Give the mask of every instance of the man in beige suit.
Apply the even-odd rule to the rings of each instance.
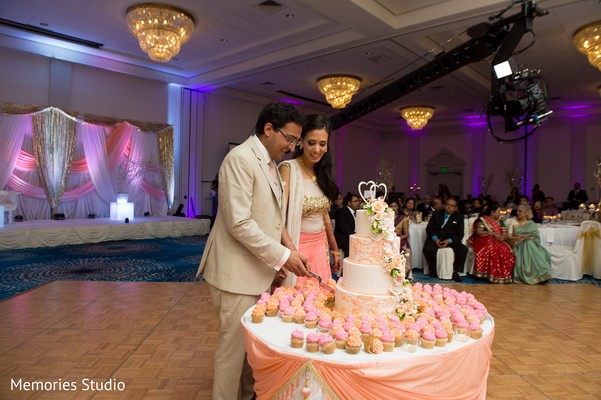
[[[254,395],[252,372],[246,360],[243,332],[240,320],[245,311],[255,304],[260,294],[269,290],[278,270],[282,273],[290,272],[300,276],[308,276],[309,267],[305,257],[281,244],[282,234],[285,229],[285,207],[282,202],[282,185],[275,163],[292,150],[300,138],[303,118],[292,105],[284,103],[271,103],[260,112],[255,128],[255,134],[227,154],[219,170],[219,207],[214,226],[209,236],[197,275],[201,274],[209,284],[212,303],[220,323],[215,360],[213,399],[225,400],[250,399]]]

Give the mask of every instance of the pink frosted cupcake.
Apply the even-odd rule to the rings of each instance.
[[[317,325],[317,315],[313,312],[307,312],[305,316],[305,327],[312,329],[316,327]]]
[[[319,343],[321,351],[327,354],[329,354],[333,353],[336,348],[336,344],[333,338],[328,334],[321,334],[319,338]]]
[[[422,335],[421,342],[421,346],[426,349],[430,349],[434,348],[436,341],[436,337],[433,331],[424,331]]]
[[[291,306],[287,306],[282,309],[281,310],[281,317],[283,321],[283,322],[288,323],[294,322],[293,321],[295,309]]]
[[[483,331],[479,322],[480,321],[473,321],[473,322],[469,324],[470,333],[470,337],[474,339],[479,339],[482,337]]]
[[[347,332],[345,330],[341,329],[336,332],[335,337],[336,343],[336,347],[344,350],[346,346],[346,340],[347,340],[349,336]]]
[[[436,339],[435,343],[435,346],[442,347],[446,346],[446,345],[448,341],[447,333],[442,327],[440,328],[435,330],[434,334],[435,334]]]
[[[291,346],[294,348],[302,348],[304,344],[304,333],[300,329],[296,329],[292,331],[291,336]]]
[[[306,335],[306,350],[309,352],[313,353],[318,351],[319,349],[319,343],[320,335],[316,333],[313,332]]]
[[[388,352],[392,352],[395,346],[395,335],[390,331],[384,331],[381,336],[380,339],[383,345],[383,351]]]
[[[359,328],[359,329],[361,333],[361,339],[364,341],[368,340],[371,334],[372,329],[371,326],[370,322],[366,321],[364,321]]]
[[[350,354],[358,354],[360,350],[363,343],[363,342],[360,336],[349,336],[349,337],[346,342],[346,352]]]

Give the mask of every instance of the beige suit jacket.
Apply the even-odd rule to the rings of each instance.
[[[219,170],[219,207],[214,225],[208,238],[197,275],[202,274],[205,280],[219,289],[233,293],[252,295],[258,295],[268,290],[276,274],[275,267],[281,259],[286,251],[281,241],[285,218],[285,208],[281,204],[281,181],[278,174],[279,186],[272,180],[267,161],[251,136],[243,143],[231,150],[225,158]]]

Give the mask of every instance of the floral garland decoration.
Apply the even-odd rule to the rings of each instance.
[[[397,309],[397,315],[402,319],[407,312],[403,311],[401,316],[399,312],[407,308],[404,304],[409,302],[412,309],[410,281],[405,279],[405,272],[406,258],[403,251],[399,251],[394,245],[396,236],[394,224],[394,212],[381,197],[376,198],[370,198],[363,206],[371,222],[370,228],[373,236],[382,238],[384,240],[383,251],[384,249],[383,265],[393,278],[392,286],[389,288],[391,293],[396,296],[400,303]]]

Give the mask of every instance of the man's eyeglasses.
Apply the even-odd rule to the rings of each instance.
[[[275,129],[275,130],[283,135],[286,140],[289,144],[290,145],[298,146],[301,142],[301,140],[295,137],[288,135],[283,132],[278,128]]]

